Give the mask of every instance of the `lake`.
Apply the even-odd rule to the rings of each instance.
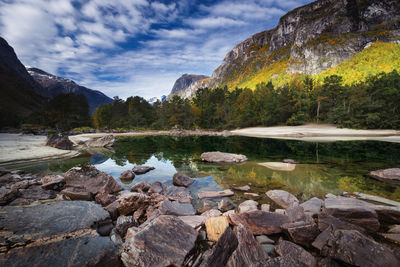
[[[127,189],[140,181],[172,183],[172,175],[177,172],[182,172],[196,178],[196,182],[190,187],[195,196],[199,190],[213,190],[230,188],[234,185],[240,186],[250,184],[252,192],[260,194],[263,198],[258,202],[266,203],[265,192],[272,189],[281,189],[291,192],[301,200],[306,200],[314,196],[323,198],[327,193],[340,194],[344,191],[351,192],[361,192],[380,196],[399,201],[400,197],[400,187],[371,179],[366,175],[371,171],[384,168],[400,167],[400,144],[374,141],[345,141],[326,143],[318,143],[261,138],[241,137],[236,136],[226,137],[203,136],[187,137],[152,136],[143,136],[139,137],[119,137],[113,150],[104,149],[85,154],[73,159],[54,161],[19,167],[33,173],[39,172],[58,173],[67,171],[71,167],[86,163],[94,164],[97,168],[110,174]],[[241,164],[209,164],[200,161],[201,152],[218,151],[245,154],[249,160]],[[132,169],[136,165],[150,165],[156,169],[144,175],[139,175],[129,184],[122,183],[118,178],[121,172],[128,169]],[[287,158],[293,159],[298,162],[293,171],[277,171],[258,164],[265,162],[280,162]],[[235,193],[233,200],[237,203],[244,199],[243,193]]]

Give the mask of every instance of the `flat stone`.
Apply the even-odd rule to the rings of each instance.
[[[45,175],[41,180],[42,186],[40,186],[44,189],[49,190],[55,190],[59,191],[64,187],[65,183],[64,177],[59,175]]]
[[[126,242],[124,243],[123,250],[121,254],[121,258],[125,266],[150,266],[154,267],[175,266],[181,266],[183,263],[185,258],[195,245],[198,233],[191,227],[175,216],[161,215],[149,221],[140,226],[138,230],[126,237]]]
[[[217,242],[220,237],[224,232],[229,225],[229,221],[227,217],[223,216],[218,216],[220,217],[214,217],[208,218],[206,222],[205,223],[207,235],[208,240],[212,241]]]
[[[370,172],[369,176],[375,179],[386,182],[395,184],[400,185],[400,168],[391,168],[389,169],[379,170]]]
[[[22,205],[27,205],[33,203],[31,202],[47,200],[56,198],[58,192],[57,191],[49,190],[45,190],[43,189],[39,186],[30,186],[29,188],[25,189],[19,189],[19,194],[17,199],[13,201],[10,205],[20,205],[20,204],[16,204],[16,201],[21,201],[21,206]]]
[[[166,215],[185,216],[195,215],[196,213],[195,209],[193,208],[192,204],[187,204],[181,203],[174,201],[175,202],[167,201],[163,201],[162,206],[161,204],[160,210],[161,214]]]
[[[253,200],[247,200],[238,205],[238,209],[239,213],[249,212],[253,211],[257,211],[258,209],[258,202],[257,202]]]
[[[400,233],[381,233],[379,234],[387,240],[394,243],[399,244],[400,244]]]
[[[215,198],[222,197],[233,196],[234,194],[234,192],[229,189],[225,189],[227,190],[219,191],[202,191],[198,193],[198,197],[199,199],[206,198]]]
[[[297,207],[290,208],[286,210],[284,214],[288,216],[291,222],[304,221],[313,221],[312,217],[310,215],[306,214],[305,213],[303,207],[299,206],[295,206]]]
[[[275,245],[275,250],[280,257],[276,258],[276,261],[284,263],[284,264],[277,265],[271,264],[267,264],[267,266],[298,266],[317,267],[317,261],[310,253],[300,246],[288,241],[284,241],[280,242],[276,247]]]
[[[321,232],[325,231],[327,229],[331,226],[336,230],[342,229],[340,230],[356,230],[364,234],[365,230],[365,229],[357,225],[341,220],[340,219],[324,213],[322,213],[318,215],[318,227]]]
[[[240,163],[246,161],[247,161],[247,157],[243,155],[239,154],[225,153],[217,151],[218,152],[208,152],[202,153],[200,157],[202,161],[204,161],[212,163]]]
[[[63,189],[61,192],[61,194],[65,195],[67,197],[72,200],[83,200],[88,201],[92,200],[92,195],[90,192],[84,191],[78,189],[70,188],[66,188],[68,189]]]
[[[146,173],[150,171],[155,169],[155,168],[150,166],[138,165],[133,168],[133,172],[137,175],[141,175]]]
[[[209,210],[201,214],[201,216],[204,216],[208,218],[214,217],[218,217],[222,215],[222,214],[219,210],[215,209],[210,209],[212,210]]]
[[[289,222],[289,218],[288,216],[270,212],[256,211],[252,212],[228,215],[233,225],[237,225],[241,224],[248,228],[252,231],[254,235],[267,235],[272,234],[281,233],[281,225]]]
[[[286,191],[282,190],[271,190],[267,192],[266,191],[266,195],[277,204],[283,208],[286,209],[294,207],[299,205],[299,200],[293,195]]]
[[[307,221],[309,222],[299,221],[301,222],[287,223],[282,225],[281,227],[282,229],[291,240],[295,243],[303,246],[310,247],[312,243],[319,234],[320,232],[317,226],[314,221]]]
[[[329,215],[336,217],[344,221],[360,226],[370,232],[375,232],[379,229],[380,225],[378,220],[378,216],[374,209],[372,209],[370,204],[360,200],[352,198],[340,197],[334,198],[329,198],[325,200],[325,205],[324,212]]]
[[[256,240],[261,244],[273,244],[276,242],[268,237],[269,236],[263,235],[258,235],[260,236],[256,236]]]
[[[269,212],[270,210],[270,205],[268,204],[261,204],[261,211]]]
[[[244,197],[247,199],[257,199],[261,198],[259,194],[255,193],[250,193],[246,192],[245,194],[244,192]]]
[[[178,218],[182,220],[185,223],[189,225],[193,228],[196,229],[205,224],[207,217],[203,216],[196,215],[194,216],[179,216]]]
[[[173,177],[173,184],[177,186],[182,186],[187,187],[194,183],[195,181],[195,180],[188,176],[184,174],[180,173],[175,173]]]
[[[222,199],[222,200],[218,202],[218,209],[222,212],[224,212],[235,209],[236,207],[236,206],[233,202],[232,200],[228,199]]]
[[[120,180],[124,182],[128,182],[132,181],[135,177],[135,175],[132,170],[127,170],[123,172],[122,172],[119,178]]]
[[[168,185],[170,186],[164,186],[162,191],[161,194],[168,198],[171,201],[177,201],[181,203],[185,203],[189,204],[192,202],[193,198],[192,198],[190,190],[187,188],[180,186]]]
[[[236,234],[238,241],[238,246],[229,259],[226,266],[229,267],[255,266],[265,266],[266,261],[270,258],[267,253],[261,245],[255,239],[252,232],[248,229],[242,225],[238,225],[235,229]]]
[[[246,186],[237,187],[233,187],[233,190],[246,192],[250,190],[251,189],[249,185],[244,185]]]
[[[294,171],[296,167],[296,164],[292,164],[280,162],[266,162],[264,163],[257,163],[260,165],[268,168],[272,170],[279,171]]]
[[[321,212],[321,208],[324,203],[324,201],[316,197],[314,197],[299,205],[304,208],[304,212],[314,217],[315,216],[316,216]]]

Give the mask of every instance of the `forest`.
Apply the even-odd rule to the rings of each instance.
[[[400,74],[396,71],[371,76],[364,82],[353,85],[344,85],[342,76],[332,75],[327,77],[319,84],[310,77],[294,79],[289,83],[279,88],[275,88],[271,82],[258,84],[255,90],[244,88],[236,88],[230,91],[227,87],[219,88],[200,88],[193,99],[183,99],[176,95],[165,101],[151,105],[144,99],[138,96],[130,97],[125,101],[116,97],[113,103],[101,105],[95,112],[93,119],[93,124],[96,128],[105,129],[167,129],[173,127],[190,129],[194,128],[211,129],[231,129],[240,127],[286,125],[298,125],[311,122],[318,123],[333,123],[341,127],[372,129],[400,129]]]

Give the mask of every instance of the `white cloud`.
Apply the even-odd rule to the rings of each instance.
[[[187,21],[188,24],[194,27],[207,28],[213,28],[224,27],[237,26],[247,24],[243,21],[237,20],[224,17],[207,17],[209,18],[189,19]]]

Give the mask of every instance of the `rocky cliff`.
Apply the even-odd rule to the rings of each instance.
[[[179,95],[184,98],[187,98],[192,96],[197,89],[198,88],[202,85],[203,80],[207,79],[208,77],[209,76],[201,75],[188,74],[184,74],[178,79],[177,79],[168,97],[169,98],[173,96],[174,95]]]
[[[89,105],[89,109],[91,114],[94,112],[97,107],[105,103],[111,103],[113,100],[101,92],[84,87],[77,84],[73,81],[69,79],[62,78],[48,73],[44,71],[37,68],[27,67],[26,68],[28,72],[34,79],[37,82],[41,85],[40,92],[45,95],[51,98],[61,93],[68,93],[83,94],[86,98]]]
[[[33,80],[17,57],[12,47],[4,39],[0,37],[0,106],[0,126],[15,126],[19,120],[30,115],[34,111],[39,109],[47,102],[47,98],[38,92],[41,90],[41,86]]]
[[[392,42],[400,40],[400,0],[319,0],[289,12],[281,18],[276,28],[255,34],[234,47],[226,56],[221,64],[213,73],[206,85],[211,87],[227,85],[231,87],[238,86],[254,87],[256,83],[269,80],[284,81],[289,74],[300,73],[314,75],[322,71],[336,66],[367,47],[375,41]]]

